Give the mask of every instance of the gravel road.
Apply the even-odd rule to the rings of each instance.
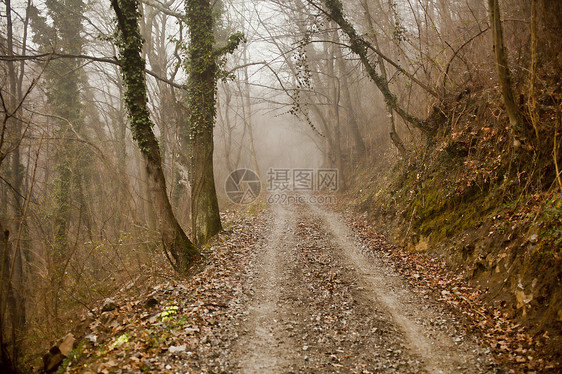
[[[381,373],[489,373],[502,372],[494,364],[489,354],[476,343],[474,339],[463,331],[455,317],[441,308],[437,302],[413,293],[403,279],[376,257],[376,253],[362,244],[337,214],[315,206],[287,207],[274,205],[265,238],[252,254],[247,266],[240,291],[231,301],[229,327],[215,333],[215,339],[223,342],[215,354],[222,370],[249,373],[323,373],[328,372]]]

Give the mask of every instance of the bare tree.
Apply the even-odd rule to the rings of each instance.
[[[492,28],[493,46],[497,71],[503,99],[509,119],[512,131],[515,137],[519,137],[523,128],[522,118],[514,98],[510,71],[504,44],[503,31],[500,9],[498,0],[488,0],[490,19]]]
[[[144,75],[145,62],[141,59],[142,40],[139,29],[138,23],[139,13],[137,0],[112,0],[112,6],[117,16],[120,40],[121,68],[126,89],[125,97],[134,138],[137,142],[145,163],[151,193],[160,225],[163,246],[165,252],[171,256],[170,260],[177,272],[184,273],[193,261],[198,256],[198,252],[184,232],[175,217],[166,192],[166,184],[163,172],[159,146],[156,138],[152,130],[152,124],[147,106],[146,87]]]

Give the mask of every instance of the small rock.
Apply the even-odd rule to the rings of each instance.
[[[184,330],[187,334],[192,334],[200,331],[201,330],[197,327],[189,327]]]
[[[106,312],[115,310],[116,308],[117,310],[117,305],[115,301],[111,298],[107,298],[104,302],[103,306],[102,307],[102,312]]]
[[[536,234],[532,234],[534,235],[531,235],[529,239],[531,243],[535,244],[536,243],[538,242],[538,235]]]
[[[91,343],[95,345],[97,342],[97,335],[94,334],[94,333],[88,334],[90,335],[85,336],[85,339],[89,341]]]
[[[62,355],[66,356],[70,353],[73,348],[73,347],[75,340],[74,335],[70,333],[65,336],[65,337],[62,342],[59,346],[59,349]]]
[[[186,345],[182,345],[180,346],[170,346],[168,350],[171,353],[177,353],[186,351]]]
[[[69,333],[65,337],[57,347],[56,345],[51,348],[48,353],[43,356],[44,372],[49,373],[54,373],[58,368],[65,358],[70,352],[72,350],[75,339],[73,335]]]

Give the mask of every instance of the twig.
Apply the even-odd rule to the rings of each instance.
[[[556,174],[556,178],[558,182],[561,192],[562,190],[562,182],[561,173],[559,169],[558,160],[558,146],[557,142],[558,130],[555,126],[554,135],[554,140],[553,157],[555,166]]]

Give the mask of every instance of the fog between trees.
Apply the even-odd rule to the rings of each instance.
[[[0,172],[1,278],[0,309],[2,365],[21,365],[21,357],[39,350],[63,334],[66,325],[117,289],[136,287],[161,276],[161,268],[171,265],[182,274],[197,257],[196,246],[204,245],[221,227],[219,210],[231,206],[223,186],[230,172],[244,167],[258,172],[265,187],[269,168],[338,168],[340,175],[340,190],[345,191],[360,168],[405,157],[428,144],[445,131],[442,123],[454,124],[464,113],[449,114],[449,104],[474,91],[501,92],[506,104],[512,143],[518,148],[544,149],[552,166],[552,142],[557,126],[543,120],[549,104],[537,102],[537,94],[560,68],[558,2],[554,0],[457,1],[439,0],[357,0],[344,2],[328,0],[217,0],[157,1],[5,0],[0,7],[1,101]],[[140,38],[127,40],[126,29],[137,24]],[[127,60],[132,42],[138,42],[137,59]],[[122,26],[116,8],[124,10]],[[147,141],[151,129],[155,139]]]

